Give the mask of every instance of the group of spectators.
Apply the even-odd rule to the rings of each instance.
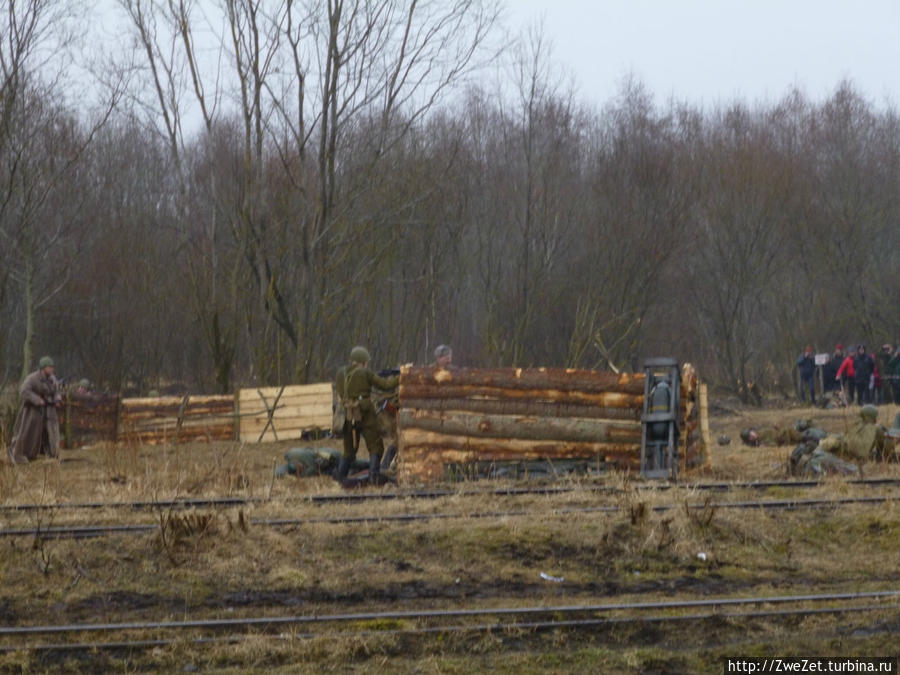
[[[838,343],[833,354],[817,366],[812,347],[808,345],[798,359],[796,363],[800,377],[800,398],[806,403],[808,393],[811,404],[816,405],[815,384],[817,368],[821,368],[823,389],[826,397],[836,394],[842,405],[849,405],[855,402],[861,406],[868,404],[900,403],[900,347],[895,349],[891,344],[884,344],[874,357],[868,353],[865,344],[860,343],[845,352],[843,344]]]

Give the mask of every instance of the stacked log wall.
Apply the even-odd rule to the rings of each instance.
[[[228,440],[234,440],[235,399],[230,395],[214,396],[196,396],[123,399],[120,408],[119,431],[117,437],[118,442],[156,445],[165,443]]]
[[[119,396],[112,394],[79,394],[67,391],[60,409],[60,422],[61,434],[65,448],[79,448],[103,442],[116,442],[120,401]]]
[[[640,467],[641,420],[645,376],[559,369],[469,369],[447,370],[424,367],[407,367],[401,372],[399,434],[401,480],[431,482],[442,479],[447,465],[464,465],[488,461],[554,460],[587,459],[634,470]],[[689,366],[684,369],[681,403],[683,467],[695,463],[703,448],[696,441],[696,376]]]

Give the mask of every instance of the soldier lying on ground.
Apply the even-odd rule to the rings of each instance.
[[[298,447],[290,449],[284,455],[286,464],[276,467],[275,472],[276,477],[291,475],[301,478],[329,475],[330,477],[339,465],[342,456],[341,452],[333,448]],[[343,483],[345,487],[349,488],[366,486],[373,483],[369,473],[369,461],[356,459],[352,463],[350,467],[350,473]],[[376,476],[375,483],[380,485],[384,482],[395,482],[392,477]]]
[[[859,473],[859,466],[869,461],[887,460],[892,450],[886,450],[885,428],[877,423],[877,408],[873,405],[865,405],[860,411],[859,418],[847,434],[837,434],[828,436],[814,445],[812,439],[800,444],[792,453],[790,459],[790,470],[793,475],[804,476],[834,473],[845,475]]]
[[[792,428],[781,428],[777,426],[769,427],[752,427],[744,429],[739,433],[743,444],[751,447],[766,446],[792,445],[807,440],[818,440],[828,434],[823,429],[812,427],[809,420],[801,419],[796,422]]]
[[[279,477],[287,475],[293,475],[299,477],[306,477],[322,475],[332,475],[341,460],[341,451],[331,448],[296,447],[287,451],[284,456],[286,464],[276,467],[275,475]],[[351,467],[351,471],[360,471],[369,467],[367,461],[356,460]]]

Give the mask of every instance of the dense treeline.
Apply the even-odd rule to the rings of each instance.
[[[49,77],[42,49],[62,22],[49,11],[66,3],[31,0],[12,30],[4,19],[0,150],[0,379],[13,381],[44,352],[58,359],[58,374],[88,377],[111,389],[152,389],[177,380],[195,391],[230,391],[237,386],[327,379],[355,343],[368,344],[378,365],[427,361],[436,343],[451,342],[459,362],[480,366],[539,365],[632,369],[647,355],[672,355],[697,363],[705,377],[734,392],[751,380],[772,391],[790,392],[790,367],[806,342],[826,351],[837,341],[882,343],[900,337],[900,259],[900,127],[895,109],[869,101],[845,81],[820,103],[791,90],[779,102],[753,105],[738,101],[705,109],[675,102],[659,106],[639,82],[625,81],[616,99],[595,110],[564,86],[539,34],[532,34],[500,52],[496,7],[482,0],[453,3],[368,0],[313,2],[222,0],[213,16],[189,3],[117,0],[132,51],[129,66],[103,72],[105,104],[88,109],[75,97],[57,95],[64,62]],[[199,49],[202,24],[217,37],[215,49]]]

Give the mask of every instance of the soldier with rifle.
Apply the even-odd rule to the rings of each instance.
[[[372,396],[373,387],[383,390],[395,389],[399,382],[399,375],[384,378],[369,369],[368,364],[370,357],[368,350],[361,346],[355,346],[350,353],[351,363],[339,369],[335,378],[335,387],[339,401],[345,411],[345,419],[343,425],[343,453],[335,478],[343,484],[356,457],[359,445],[360,438],[364,439],[369,455],[369,480],[371,484],[378,484],[380,475],[380,464],[384,449],[381,433]]]
[[[54,362],[48,355],[39,360],[39,369],[31,373],[24,379],[20,389],[22,404],[16,419],[12,438],[8,450],[10,461],[14,464],[24,463],[35,460],[40,453],[54,458],[58,457],[60,430],[57,410],[62,400],[59,383],[54,374]]]

